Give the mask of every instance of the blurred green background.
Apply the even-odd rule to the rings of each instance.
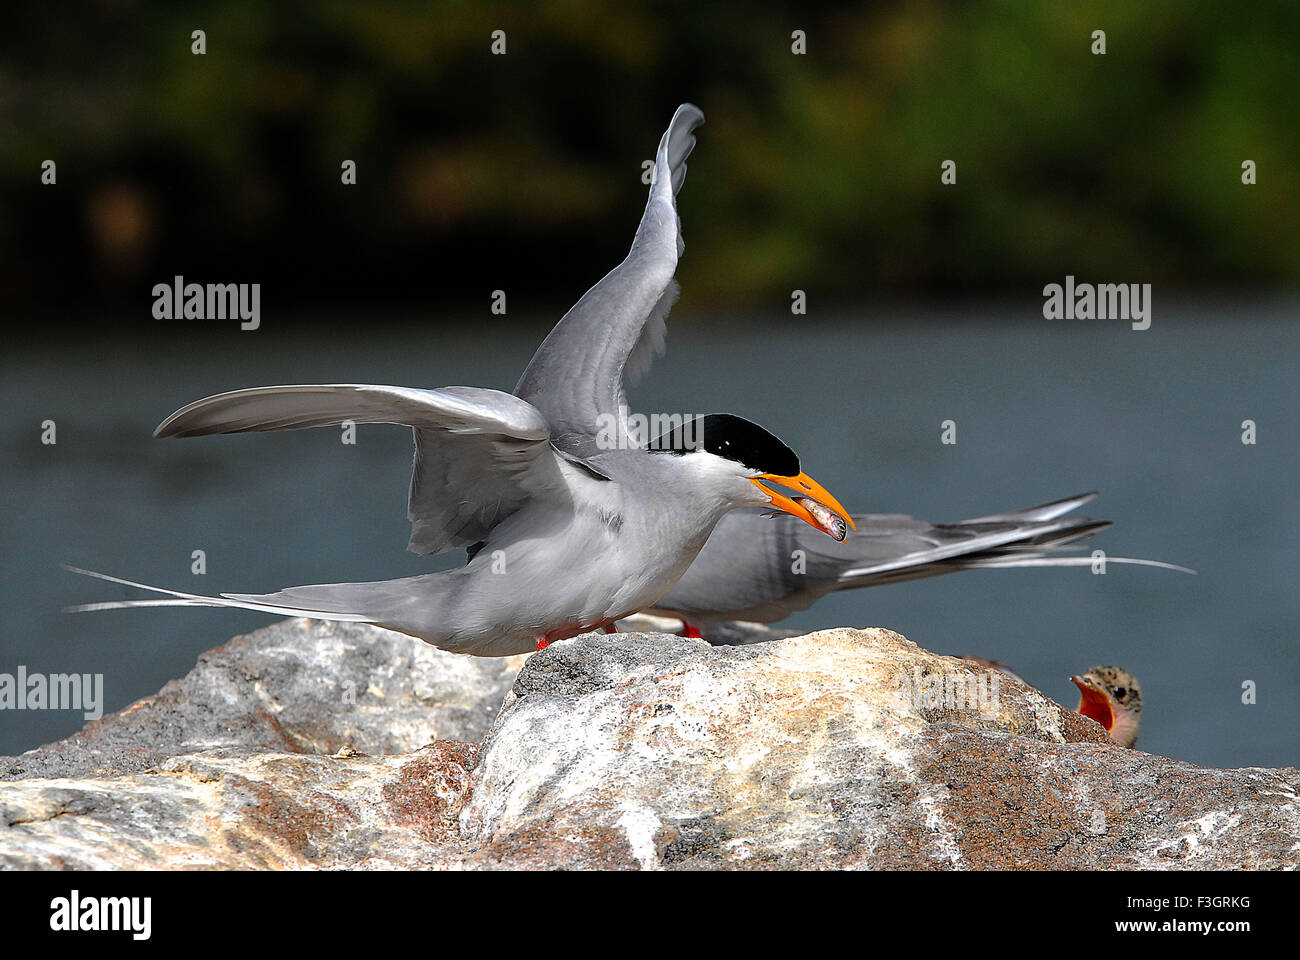
[[[1300,277],[1300,201],[1293,170],[1300,153],[1300,6],[1291,0],[1240,5],[1184,2],[795,4],[395,2],[102,0],[52,9],[39,3],[6,8],[0,58],[0,308],[27,313],[118,312],[147,321],[151,285],[180,272],[199,281],[263,282],[264,308],[429,307],[431,302],[483,305],[490,289],[507,288],[515,305],[565,305],[621,256],[645,198],[640,173],[675,105],[689,99],[705,110],[707,145],[691,161],[708,176],[688,180],[682,200],[688,251],[679,275],[696,308],[771,303],[802,287],[811,297],[1029,295],[1070,272],[1081,278],[1214,288],[1293,286]],[[40,163],[57,161],[58,186],[40,186]],[[342,160],[357,161],[358,185],[340,184]],[[940,163],[957,161],[957,185],[940,184]],[[1258,185],[1241,184],[1241,162],[1257,162]],[[191,30],[206,31],[207,54],[191,54]],[[791,53],[792,30],[807,32],[807,55]],[[1092,30],[1106,30],[1107,54],[1092,54]],[[495,29],[506,31],[507,54],[489,52]]]
[[[149,432],[170,410],[204,395],[263,383],[360,382],[511,387],[547,328],[626,252],[646,198],[641,172],[677,104],[691,99],[708,115],[680,200],[687,247],[667,355],[631,396],[639,411],[736,411],[789,438],[816,476],[849,507],[950,522],[1101,488],[1094,516],[1117,522],[1092,544],[1111,553],[1186,563],[1198,577],[1142,568],[966,574],[837,595],[786,622],[788,626],[888,625],[930,650],[999,658],[1067,706],[1078,702],[1068,677],[1095,662],[1122,663],[1143,680],[1146,748],[1212,765],[1295,764],[1300,720],[1296,544],[1300,543],[1299,230],[1300,4],[990,2],[855,4],[314,2],[102,0],[86,4],[7,4],[0,33],[0,317],[19,321],[0,355],[0,442],[11,482],[0,485],[0,670],[105,673],[106,711],[120,708],[189,670],[198,654],[268,619],[245,611],[158,609],[72,617],[63,605],[135,595],[59,571],[62,562],[201,593],[413,575],[463,559],[406,554],[409,432],[376,425],[355,448],[322,430],[157,444]],[[1089,282],[1153,284],[1154,325],[1137,333],[1124,321],[1043,321],[1041,289],[1070,275]],[[228,321],[154,320],[152,286],[178,274],[198,283],[261,283],[262,327],[250,335]],[[75,711],[21,711],[0,716],[0,755],[70,734],[84,722]],[[208,551],[211,577],[191,575],[192,549]],[[944,419],[961,422],[961,444],[938,442]],[[791,318],[791,290],[807,291],[808,315]],[[494,289],[508,291],[508,317],[488,312]],[[1239,442],[1244,419],[1259,421],[1259,445]],[[39,443],[45,419],[58,421],[59,444]],[[1258,706],[1240,702],[1245,680],[1260,683]],[[39,183],[45,159],[57,161],[57,185]],[[357,162],[357,185],[340,183],[342,161]],[[1242,185],[1242,160],[1256,161],[1258,184]],[[957,184],[940,183],[942,161],[956,161]],[[506,55],[491,54],[492,31],[506,31]],[[190,53],[194,29],[206,31],[206,55]],[[806,31],[807,54],[791,53],[793,30]],[[1091,53],[1095,29],[1106,30],[1107,54]]]

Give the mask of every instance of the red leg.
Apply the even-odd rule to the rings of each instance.
[[[679,634],[681,637],[703,639],[701,632],[695,627],[688,622],[683,620],[682,623],[682,629]]]
[[[607,634],[612,634],[617,632],[615,625],[612,622],[604,627],[604,632]]]
[[[545,648],[549,645],[549,641],[546,636],[541,636],[537,641],[536,650],[539,651]]]

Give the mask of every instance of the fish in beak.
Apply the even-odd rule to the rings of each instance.
[[[763,474],[750,481],[765,494],[772,505],[780,510],[798,518],[841,542],[845,540],[848,528],[857,529],[852,518],[837,500],[819,484],[804,472],[794,476],[783,476],[772,474]],[[784,486],[801,494],[792,498],[763,485],[760,481],[764,480]]]

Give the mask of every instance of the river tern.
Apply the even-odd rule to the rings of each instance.
[[[777,509],[841,540],[852,522],[836,499],[802,471],[797,455],[774,435],[746,419],[726,414],[679,418],[655,438],[642,436],[628,411],[623,378],[644,370],[663,346],[666,316],[678,294],[674,271],[684,248],[676,202],[703,113],[686,103],[677,110],[657,149],[647,205],[627,258],[586,293],[555,326],[527,366],[513,394],[465,385],[430,389],[358,384],[284,385],[238,390],[193,402],[168,416],[155,431],[157,437],[186,437],[374,422],[399,423],[414,429],[415,457],[409,497],[410,549],[426,556],[464,547],[469,563],[449,571],[385,581],[297,586],[266,594],[194,595],[73,568],[78,572],[168,595],[164,598],[83,604],[74,611],[155,605],[226,606],[291,616],[372,623],[413,636],[449,651],[484,656],[514,655],[594,629],[653,605],[688,568],[721,517],[737,508]],[[765,480],[787,488],[793,497],[765,485]]]
[[[853,514],[855,531],[845,542],[830,549],[783,516],[769,517],[763,509],[741,509],[722,518],[692,565],[668,593],[644,613],[683,620],[683,633],[700,637],[700,626],[719,621],[775,622],[810,606],[833,591],[860,588],[965,570],[1041,566],[1093,566],[1100,562],[1154,566],[1189,573],[1195,572],[1170,563],[1126,557],[1062,555],[1061,551],[1108,526],[1110,522],[1068,515],[1097,496],[1092,492],[1034,507],[952,523],[936,524],[897,514]]]

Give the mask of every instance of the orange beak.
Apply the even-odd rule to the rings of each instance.
[[[856,530],[856,526],[848,513],[834,497],[819,484],[805,473],[800,472],[797,476],[785,476],[766,474],[751,479],[752,483],[767,496],[770,503],[777,508],[798,518],[838,540],[843,540],[833,529],[834,524],[829,517],[819,519],[809,508],[785,495],[770,489],[758,481],[768,480],[797,491],[816,501],[817,505],[830,510],[849,527]]]
[[[1095,720],[1103,726],[1109,732],[1116,721],[1110,697],[1102,687],[1088,677],[1075,675],[1069,679],[1081,690],[1081,702],[1076,712]]]

